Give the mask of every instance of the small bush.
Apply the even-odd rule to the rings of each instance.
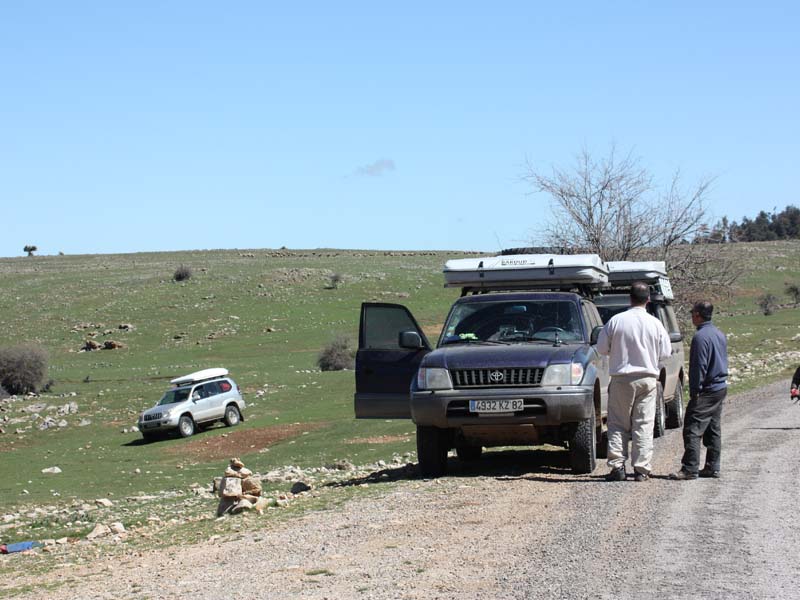
[[[351,348],[351,341],[347,338],[343,336],[339,336],[329,343],[320,353],[317,360],[318,367],[323,371],[337,371],[347,369],[353,369],[355,362],[355,349]]]
[[[38,391],[46,377],[48,364],[47,353],[43,348],[33,345],[22,345],[0,349],[0,385],[11,394],[24,394]]]
[[[329,276],[329,289],[337,289],[343,280],[342,274],[335,273],[330,275]]]
[[[787,285],[785,291],[787,295],[789,295],[792,300],[795,307],[800,306],[800,286],[796,284]]]
[[[765,316],[769,316],[773,314],[777,308],[777,297],[773,294],[769,293],[765,294],[758,298],[757,303],[761,311]]]
[[[174,272],[173,279],[178,282],[183,281],[190,279],[192,275],[192,271],[190,267],[184,265],[180,265]]]

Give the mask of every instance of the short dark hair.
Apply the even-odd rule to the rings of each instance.
[[[698,315],[705,321],[710,321],[712,318],[713,310],[713,306],[710,302],[706,301],[698,301],[693,305],[692,312]]]
[[[636,281],[631,285],[630,296],[632,303],[639,305],[644,304],[649,300],[650,294],[649,286],[645,283],[641,281]]]

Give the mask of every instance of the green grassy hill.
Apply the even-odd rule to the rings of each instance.
[[[441,269],[445,260],[464,253],[417,253],[325,250],[307,251],[247,250],[88,256],[29,257],[0,260],[0,347],[32,341],[48,349],[53,387],[48,394],[8,404],[0,436],[0,502],[8,513],[43,504],[60,506],[99,498],[175,494],[176,505],[192,483],[206,484],[223,470],[227,457],[241,456],[250,469],[264,473],[282,466],[318,467],[342,458],[361,465],[414,451],[413,424],[409,421],[354,421],[352,409],[353,372],[321,373],[315,367],[318,351],[337,335],[348,335],[356,342],[360,302],[372,300],[405,303],[429,332],[436,332],[458,291],[443,288]],[[785,374],[800,362],[800,311],[787,305],[768,318],[759,313],[754,298],[769,291],[789,302],[783,291],[786,283],[800,283],[800,243],[781,242],[720,247],[720,251],[734,253],[744,272],[730,299],[720,299],[718,323],[730,336],[735,385],[750,385]],[[201,368],[224,366],[241,386],[248,406],[245,423],[235,428],[215,427],[188,440],[176,439],[142,445],[139,433],[122,433],[134,424],[140,411],[156,402],[172,378]],[[84,534],[93,519],[59,520],[48,517],[0,530],[0,541]],[[55,408],[73,400],[79,412],[62,417],[69,425],[40,431],[40,420],[20,410],[36,402],[48,405],[39,416],[55,415]],[[89,337],[100,342],[110,339],[123,343],[124,349],[78,352]],[[171,278],[178,265],[189,265],[194,276],[176,284]],[[332,273],[344,278],[338,289],[328,289]],[[58,465],[64,473],[46,476],[40,470]],[[119,324],[132,324],[132,331],[119,330]]]

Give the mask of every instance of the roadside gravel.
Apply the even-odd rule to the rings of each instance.
[[[438,481],[408,480],[388,485],[384,495],[350,501],[344,505],[212,543],[153,551],[121,560],[102,559],[92,565],[59,569],[30,581],[39,585],[72,578],[62,591],[66,598],[93,598],[343,598],[646,598],[650,597],[757,598],[797,597],[800,581],[797,553],[800,537],[795,521],[800,505],[796,491],[800,467],[800,408],[789,401],[786,381],[729,398],[723,413],[723,479],[671,482],[665,476],[679,467],[683,439],[677,429],[656,442],[654,477],[646,483],[603,481],[605,465],[585,477],[569,473],[566,453],[558,451],[494,451],[473,466],[451,459],[452,474]],[[41,592],[18,597],[41,598]]]

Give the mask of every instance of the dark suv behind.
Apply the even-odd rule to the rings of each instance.
[[[412,418],[417,426],[417,450],[423,476],[440,476],[446,472],[448,451],[454,447],[460,460],[479,459],[483,447],[550,443],[567,445],[574,473],[589,473],[596,467],[596,457],[605,457],[605,428],[607,413],[608,362],[594,349],[602,321],[590,295],[568,291],[519,291],[482,293],[463,296],[453,304],[434,350],[411,313],[401,304],[366,303],[362,305],[356,369],[355,413],[357,418]]]

